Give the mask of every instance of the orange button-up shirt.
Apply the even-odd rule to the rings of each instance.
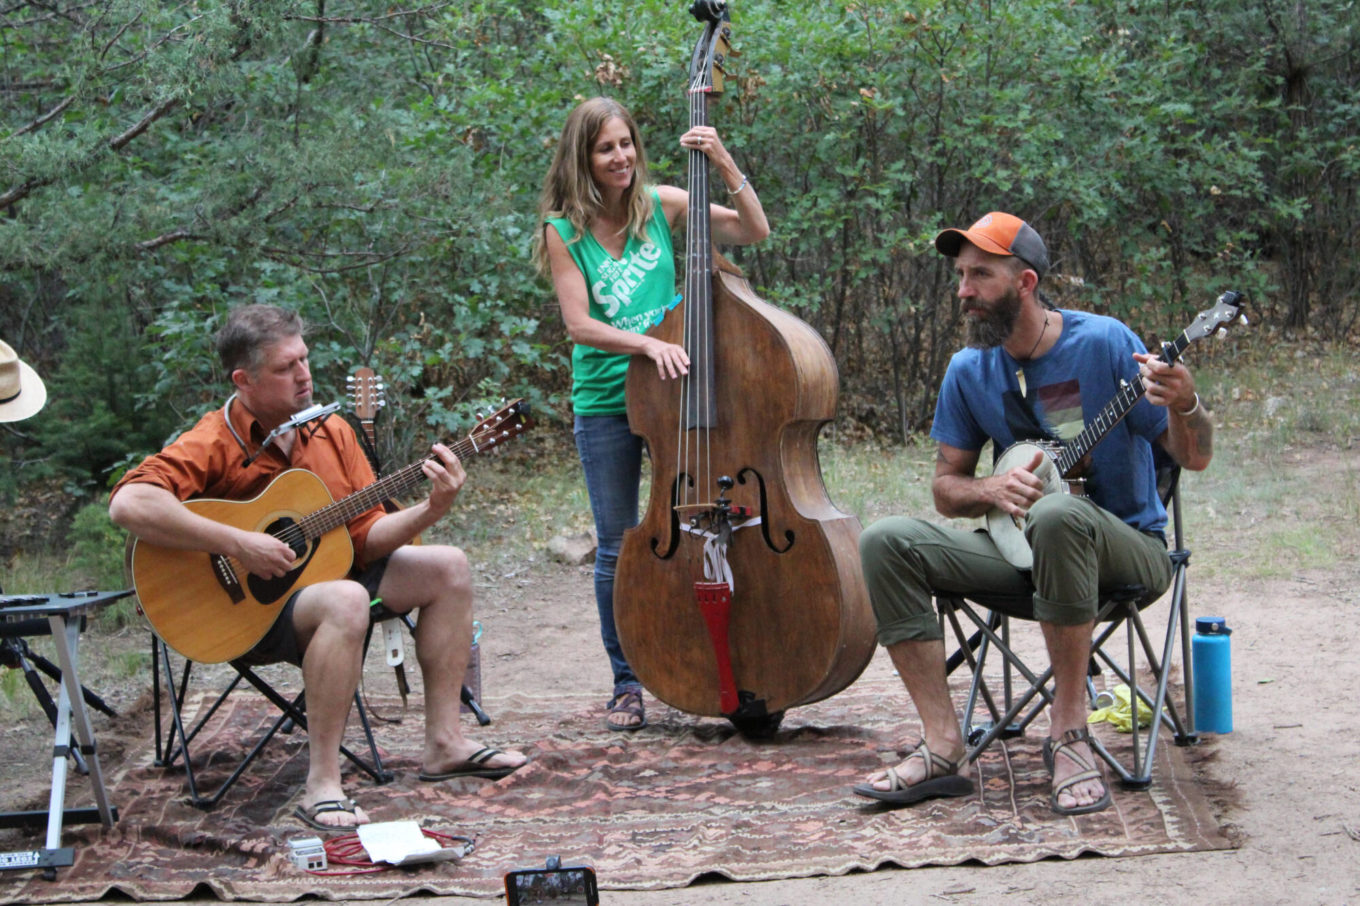
[[[148,483],[164,488],[181,500],[211,498],[244,501],[256,497],[282,472],[297,467],[313,472],[325,485],[337,501],[373,483],[376,479],[355,432],[343,418],[333,414],[318,425],[312,422],[298,429],[288,458],[273,443],[246,467],[246,454],[229,428],[222,408],[204,415],[198,423],[158,453],[147,457],[139,466],[125,474],[112,491],[111,497],[129,483]],[[252,453],[259,451],[267,433],[239,400],[230,402],[231,422]],[[385,513],[380,505],[361,513],[346,524],[359,565],[365,564],[364,549],[369,530]]]

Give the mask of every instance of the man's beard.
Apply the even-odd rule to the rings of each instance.
[[[969,348],[987,349],[999,346],[1008,339],[1016,323],[1021,307],[1021,300],[1017,290],[1012,287],[992,305],[980,304],[974,309],[979,313],[975,316],[965,315],[965,343]]]

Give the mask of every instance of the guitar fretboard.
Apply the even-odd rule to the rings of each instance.
[[[423,463],[436,457],[430,456],[411,464],[336,502],[313,512],[299,520],[297,524],[307,539],[317,538],[338,527],[344,525],[360,514],[387,500],[402,496],[420,484],[425,478],[422,468]],[[471,436],[454,443],[451,448],[460,460],[466,460],[482,450]]]

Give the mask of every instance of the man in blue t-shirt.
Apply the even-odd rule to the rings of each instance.
[[[1053,667],[1054,690],[1046,752],[1054,774],[1049,804],[1060,814],[1081,814],[1107,808],[1111,795],[1089,745],[1085,683],[1094,621],[1101,590],[1136,583],[1160,594],[1170,582],[1171,568],[1163,533],[1167,516],[1157,493],[1152,444],[1160,444],[1184,469],[1203,470],[1212,458],[1212,424],[1185,366],[1156,359],[1127,327],[1112,318],[1051,308],[1037,288],[1048,267],[1048,252],[1038,232],[1014,215],[993,211],[966,230],[947,229],[934,240],[939,252],[954,259],[968,346],[952,357],[941,389],[931,434],[939,444],[933,488],[936,507],[944,517],[980,517],[997,508],[1021,524],[1033,556],[1033,570],[1019,570],[1003,557],[991,535],[899,516],[878,521],[862,534],[859,547],[881,644],[887,648],[921,717],[924,739],[903,763],[871,776],[853,789],[859,795],[896,805],[972,792],[972,782],[960,773],[965,747],[946,681],[943,637],[931,591],[1031,595]],[[1043,472],[1051,471],[1042,452],[986,478],[976,475],[980,452],[989,440],[1000,451],[1019,441],[1069,441],[1128,384],[1142,378],[1147,393],[1091,452],[1085,496],[1044,492]]]

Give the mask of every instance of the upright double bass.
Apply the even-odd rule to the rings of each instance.
[[[631,430],[646,439],[653,468],[649,505],[641,523],[624,536],[615,578],[615,621],[625,656],[644,686],[660,700],[687,713],[726,717],[746,736],[772,736],[787,708],[824,699],[847,687],[862,671],[873,654],[874,625],[858,557],[859,520],[834,508],[822,481],[816,443],[819,430],[834,417],[839,377],[828,345],[808,324],[761,301],[737,269],[714,253],[710,229],[708,160],[700,150],[690,150],[686,269],[682,306],[672,310],[648,334],[685,347],[692,365],[686,378],[662,381],[650,360],[635,357],[626,376],[627,411]],[[705,26],[692,58],[688,92],[691,127],[708,124],[708,99],[722,89],[722,65],[730,50],[730,28],[724,0],[696,0],[690,10]]]

